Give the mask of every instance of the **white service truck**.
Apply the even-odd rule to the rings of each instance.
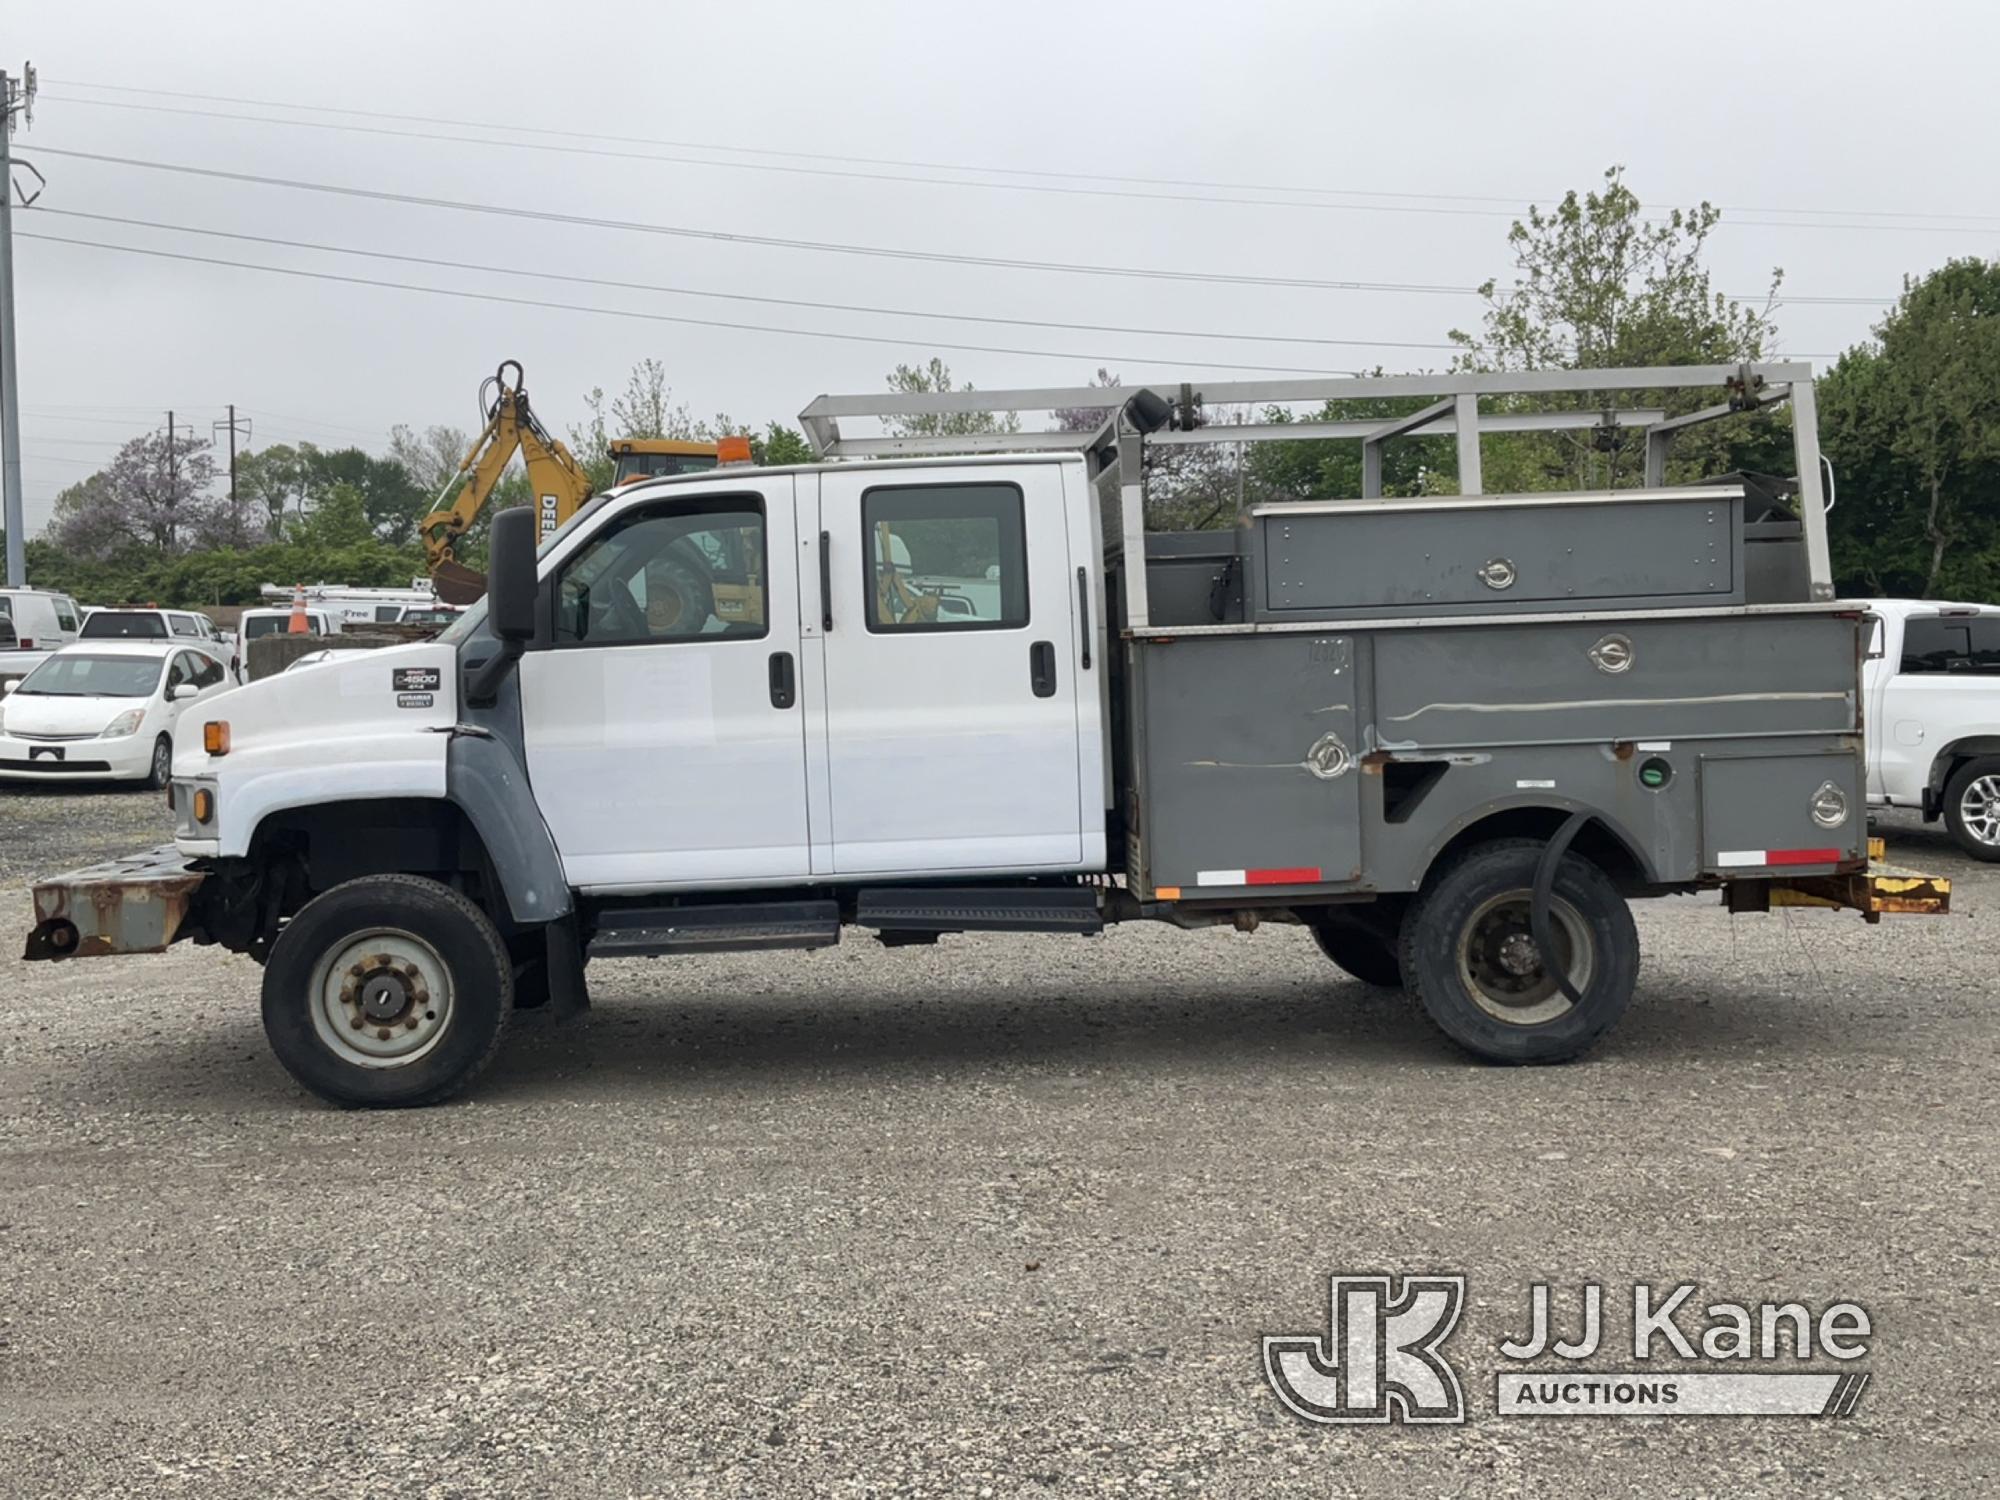
[[[1872,624],[1863,676],[1870,804],[1918,809],[1927,821],[1941,820],[1962,851],[1981,861],[2000,861],[2000,606],[1880,599],[1868,601]]]
[[[1631,1002],[1640,958],[1629,898],[1708,890],[1742,913],[1790,901],[1882,912],[1942,910],[1945,883],[1870,867],[1858,684],[1864,611],[1833,597],[1808,368],[1780,364],[1152,387],[819,398],[802,415],[823,462],[780,468],[729,467],[632,483],[589,502],[539,548],[531,509],[494,517],[487,597],[437,638],[266,678],[221,700],[174,760],[174,846],[37,882],[30,959],[151,951],[192,936],[261,961],[266,1035],[292,1075],[329,1100],[368,1105],[427,1104],[461,1088],[492,1054],[516,1005],[584,1005],[586,960],[825,946],[858,927],[892,946],[973,930],[1085,936],[1130,919],[1199,927],[1303,923],[1332,962],[1367,983],[1401,985],[1436,1027],[1478,1057],[1501,1063],[1560,1062],[1591,1047]],[[1148,446],[1304,440],[1359,442],[1363,494],[1249,507],[1228,530],[1147,533]],[[1798,471],[1789,502],[1734,482],[1666,483],[1672,436],[1687,426],[1790,401]],[[1636,488],[1490,497],[1481,485],[1481,431],[1566,432],[1645,454]],[[1086,408],[1110,399],[1096,430],[912,436],[843,433],[844,420]],[[1384,443],[1454,443],[1458,495],[1382,494]],[[1201,395],[1211,402],[1301,403],[1303,419],[1256,429],[1194,421]],[[1647,392],[1699,391],[1679,416],[1638,404]]]

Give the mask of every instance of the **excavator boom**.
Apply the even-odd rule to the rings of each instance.
[[[568,449],[546,431],[531,410],[519,361],[505,360],[481,390],[481,404],[488,420],[430,513],[418,524],[428,570],[440,599],[455,605],[469,605],[484,595],[486,576],[457,560],[456,547],[487,504],[504,471],[517,452],[523,457],[537,510],[539,534],[546,539],[591,497],[590,480]]]

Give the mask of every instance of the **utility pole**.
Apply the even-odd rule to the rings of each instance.
[[[7,585],[14,588],[25,585],[25,520],[22,494],[17,367],[17,324],[13,288],[12,243],[13,182],[10,143],[17,112],[30,124],[37,79],[32,65],[27,65],[19,82],[0,69],[0,502],[4,503]],[[33,203],[34,196],[23,195],[24,203]]]
[[[237,476],[237,439],[240,434],[244,439],[247,450],[253,425],[247,417],[239,423],[235,407],[232,402],[228,407],[228,418],[226,422],[218,421],[211,424],[214,431],[228,431],[229,471],[229,499],[233,514],[238,501]]]

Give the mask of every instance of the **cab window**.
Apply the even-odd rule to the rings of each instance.
[[[1970,623],[1964,618],[1947,619],[1936,616],[1914,616],[1905,621],[1903,646],[1899,670],[1905,674],[1935,674],[1967,671],[1971,665]]]
[[[583,546],[556,576],[553,633],[557,645],[656,644],[718,638],[757,638],[766,634],[766,539],[762,501],[751,495],[673,502],[627,512]]]
[[[225,671],[221,663],[205,655],[197,655],[189,658],[193,669],[191,680],[198,686],[205,689],[222,683],[225,678]]]
[[[867,560],[868,629],[877,632],[1018,628],[1029,623],[1022,491],[1009,483],[874,488],[862,496],[863,552]]]
[[[186,651],[174,654],[164,685],[166,693],[170,696],[175,687],[194,680],[195,672],[195,661]]]
[[[185,615],[175,614],[170,616],[172,634],[179,636],[198,637],[200,633],[192,617]]]
[[[54,602],[59,629],[67,633],[76,633],[79,628],[74,602],[65,597],[57,597]]]

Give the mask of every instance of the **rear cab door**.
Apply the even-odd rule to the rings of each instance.
[[[822,709],[815,725],[812,772],[813,870],[816,876],[934,876],[1102,868],[1101,763],[1095,759],[1099,661],[1079,689],[1084,649],[1078,569],[1092,559],[1074,535],[1058,464],[1016,463],[822,471],[814,506],[801,506],[800,552],[817,563],[819,606],[806,612],[803,637],[817,650]]]

